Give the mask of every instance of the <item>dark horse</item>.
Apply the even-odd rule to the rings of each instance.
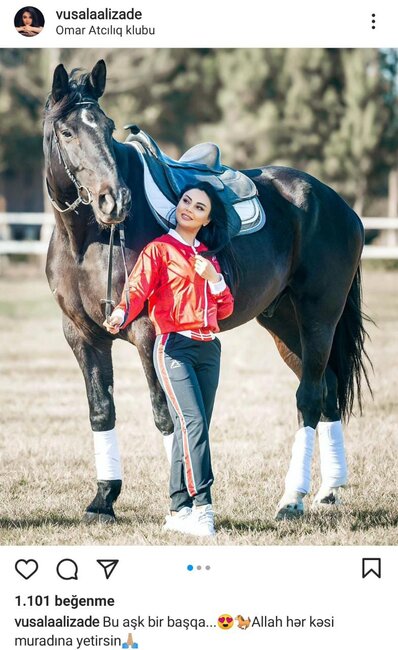
[[[360,402],[360,384],[363,365],[365,333],[361,313],[360,259],[364,238],[363,227],[358,217],[336,192],[308,174],[289,168],[272,166],[250,171],[267,215],[266,226],[254,234],[234,238],[232,242],[240,270],[240,277],[233,315],[220,323],[223,330],[234,328],[254,318],[273,336],[279,353],[300,380],[296,396],[299,427],[316,429],[318,423],[338,423],[352,413],[355,391]],[[56,223],[48,253],[47,276],[52,291],[62,310],[64,334],[77,359],[85,379],[92,430],[99,433],[112,430],[116,424],[113,391],[112,345],[114,337],[103,328],[104,314],[101,302],[105,292],[109,245],[109,226],[125,221],[128,269],[132,268],[142,247],[164,232],[153,216],[144,195],[142,165],[134,149],[113,139],[114,124],[99,107],[98,101],[105,89],[106,67],[100,60],[89,74],[68,74],[61,64],[55,69],[52,91],[46,104],[44,126],[44,146],[48,191],[53,203]],[[154,331],[145,311],[118,337],[137,346],[149,387],[155,423],[163,435],[171,434],[172,424],[163,392],[156,378],[152,360]],[[96,497],[87,509],[85,520],[105,521],[114,519],[113,505],[121,489],[121,480],[99,480]],[[115,251],[113,298],[117,303],[123,291],[124,271],[120,251]],[[283,514],[290,505],[297,509],[303,495],[298,491],[282,503]]]

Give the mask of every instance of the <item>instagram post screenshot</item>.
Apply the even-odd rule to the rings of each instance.
[[[396,646],[396,588],[398,577],[398,372],[398,9],[391,3],[265,2],[114,0],[102,3],[42,0],[31,6],[12,0],[0,7],[0,469],[0,592],[1,648],[117,648],[189,650],[319,650],[392,648]]]

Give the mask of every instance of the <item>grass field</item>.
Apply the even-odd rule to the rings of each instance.
[[[198,540],[160,531],[168,505],[168,469],[160,435],[153,424],[147,388],[137,353],[125,343],[117,342],[114,347],[115,395],[124,472],[124,488],[117,504],[118,525],[84,527],[80,522],[81,515],[94,493],[95,477],[93,451],[83,379],[76,362],[62,335],[60,313],[43,278],[13,273],[0,279],[0,320],[2,335],[1,374],[0,495],[0,533],[2,545],[115,544],[197,544]],[[373,402],[366,391],[364,417],[352,418],[345,432],[351,481],[343,493],[344,505],[336,512],[310,513],[298,522],[275,522],[272,515],[282,491],[296,425],[295,404],[296,379],[278,357],[271,338],[255,322],[223,335],[222,376],[212,425],[212,454],[216,479],[213,493],[219,534],[211,544],[254,544],[381,545],[398,543],[397,455],[398,410],[397,406],[398,384],[398,309],[397,272],[367,269],[364,274],[365,309],[378,325],[368,327],[372,340],[367,348],[375,366]],[[314,491],[319,483],[319,465],[317,457],[314,464]]]

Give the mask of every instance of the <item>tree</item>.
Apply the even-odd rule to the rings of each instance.
[[[170,155],[178,156],[188,147],[200,141],[210,140],[219,144],[225,164],[242,168],[274,163],[297,167],[308,171],[333,186],[362,213],[370,197],[386,191],[388,171],[398,169],[398,122],[397,89],[398,54],[396,50],[352,49],[126,49],[0,50],[0,173],[17,174],[22,169],[33,177],[42,166],[42,109],[49,90],[55,65],[61,60],[70,72],[74,67],[89,70],[99,58],[105,58],[108,69],[107,90],[100,103],[117,124],[116,138],[125,139],[124,123],[134,122],[149,132]]]
[[[325,170],[328,176],[349,199],[354,202],[354,208],[359,214],[363,214],[370,181],[375,172],[382,145],[383,135],[389,124],[389,112],[385,104],[384,89],[384,82],[380,66],[379,51],[372,49],[352,49],[350,50],[341,50],[342,78],[342,104],[344,109],[338,128],[332,132],[325,148]]]

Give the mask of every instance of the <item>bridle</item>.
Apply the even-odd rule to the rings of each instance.
[[[77,197],[73,203],[69,204],[65,201],[67,207],[63,210],[51,196],[49,183],[46,176],[46,186],[49,199],[54,208],[60,213],[63,214],[73,211],[78,214],[77,209],[79,205],[89,205],[93,202],[92,192],[85,186],[81,184],[69,168],[64,158],[58,137],[55,128],[55,123],[53,123],[52,130],[52,138],[55,144],[60,163],[62,164],[67,175],[77,190]],[[105,304],[105,317],[108,322],[115,303],[112,299],[112,284],[113,256],[115,224],[112,224],[110,228],[109,253],[108,258],[107,283],[107,293],[106,298],[100,300],[101,304]],[[127,309],[129,309],[130,299],[128,285],[128,274],[126,261],[124,224],[118,224],[120,243],[124,269],[125,279],[125,297]],[[97,102],[88,100],[86,101],[76,102],[70,112],[78,105],[94,105],[101,110]]]
[[[77,197],[73,203],[71,204],[65,201],[67,207],[63,210],[51,196],[49,183],[46,177],[46,186],[49,199],[54,208],[59,212],[63,214],[73,211],[77,212],[76,208],[81,204],[86,205],[90,205],[93,199],[91,191],[85,186],[80,183],[69,168],[64,158],[55,128],[55,123],[53,123],[52,130],[52,138],[55,144],[60,163],[62,164],[67,175],[77,190]],[[73,106],[70,111],[75,110],[75,107],[81,105],[95,105],[99,108],[98,103],[96,102],[87,100],[87,101],[76,102]]]

